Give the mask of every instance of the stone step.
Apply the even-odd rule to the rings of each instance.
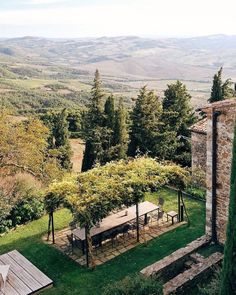
[[[216,252],[207,258],[203,261],[193,265],[192,266],[191,268],[178,275],[166,283],[163,287],[163,294],[166,295],[171,294],[175,294],[180,290],[188,286],[191,286],[191,281],[194,280],[199,280],[201,276],[202,275],[208,271],[215,265],[219,263],[223,258],[223,254],[218,252]]]
[[[195,263],[199,263],[204,261],[205,260],[205,256],[204,258],[201,254],[197,253],[192,253],[190,256],[190,257]]]

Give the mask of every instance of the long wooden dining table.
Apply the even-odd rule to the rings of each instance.
[[[90,233],[91,237],[98,235],[127,223],[132,221],[136,219],[136,205],[132,206],[124,209],[116,213],[111,214],[105,218],[100,222],[99,226],[95,226],[90,229]],[[144,220],[147,220],[147,214],[159,209],[159,206],[156,205],[148,201],[143,201],[145,202],[139,203],[139,216],[144,216]],[[85,241],[86,237],[85,232],[85,228],[81,228],[79,227],[71,231],[73,235],[76,239],[82,240],[80,241]]]

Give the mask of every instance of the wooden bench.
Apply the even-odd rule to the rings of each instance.
[[[168,218],[171,217],[172,221],[172,226],[174,223],[174,219],[175,217],[178,218],[178,213],[174,211],[171,211],[167,212],[167,220],[168,222]]]

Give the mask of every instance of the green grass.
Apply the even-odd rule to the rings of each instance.
[[[204,203],[194,200],[186,199],[186,204],[191,222],[190,226],[184,225],[151,241],[146,245],[141,245],[136,247],[98,267],[93,271],[80,266],[53,247],[44,243],[41,238],[46,232],[47,228],[47,216],[21,227],[14,231],[0,238],[0,254],[14,249],[18,250],[23,254],[53,280],[55,284],[54,288],[45,291],[44,294],[68,295],[79,294],[87,294],[94,295],[102,294],[102,288],[109,283],[119,280],[127,275],[136,273],[136,272],[162,258],[200,236],[204,233],[205,221],[205,212]],[[164,210],[176,210],[177,202],[177,198],[176,194],[166,188],[154,194],[147,194],[147,199],[156,203],[158,196],[164,197],[165,201]],[[70,213],[65,209],[58,211],[55,215],[55,224],[57,229],[66,227],[71,217]]]

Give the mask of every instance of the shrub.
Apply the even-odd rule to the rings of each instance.
[[[191,187],[187,187],[185,190],[186,193],[198,199],[205,200],[206,198],[206,189],[202,188]]]
[[[32,177],[26,174],[18,174],[17,176],[11,177],[0,178],[0,233],[3,233],[7,231],[11,228],[17,225],[22,224],[28,221],[36,219],[42,216],[44,209],[44,204],[39,182]]]
[[[214,273],[212,280],[206,285],[202,287],[198,287],[199,291],[198,294],[201,295],[214,295],[219,294],[220,289],[221,271],[220,267],[217,267]]]
[[[16,226],[17,225],[26,223],[26,222],[40,218],[43,214],[44,210],[44,204],[43,199],[36,195],[33,196],[28,196],[24,199],[21,200],[14,205],[10,212],[10,213],[9,217],[12,222],[12,226]]]
[[[110,284],[104,288],[103,295],[158,295],[162,294],[162,288],[161,284],[157,281],[153,279],[149,278],[146,278],[139,275],[135,275],[137,276],[128,276],[123,279],[123,280],[116,282],[114,282]]]

